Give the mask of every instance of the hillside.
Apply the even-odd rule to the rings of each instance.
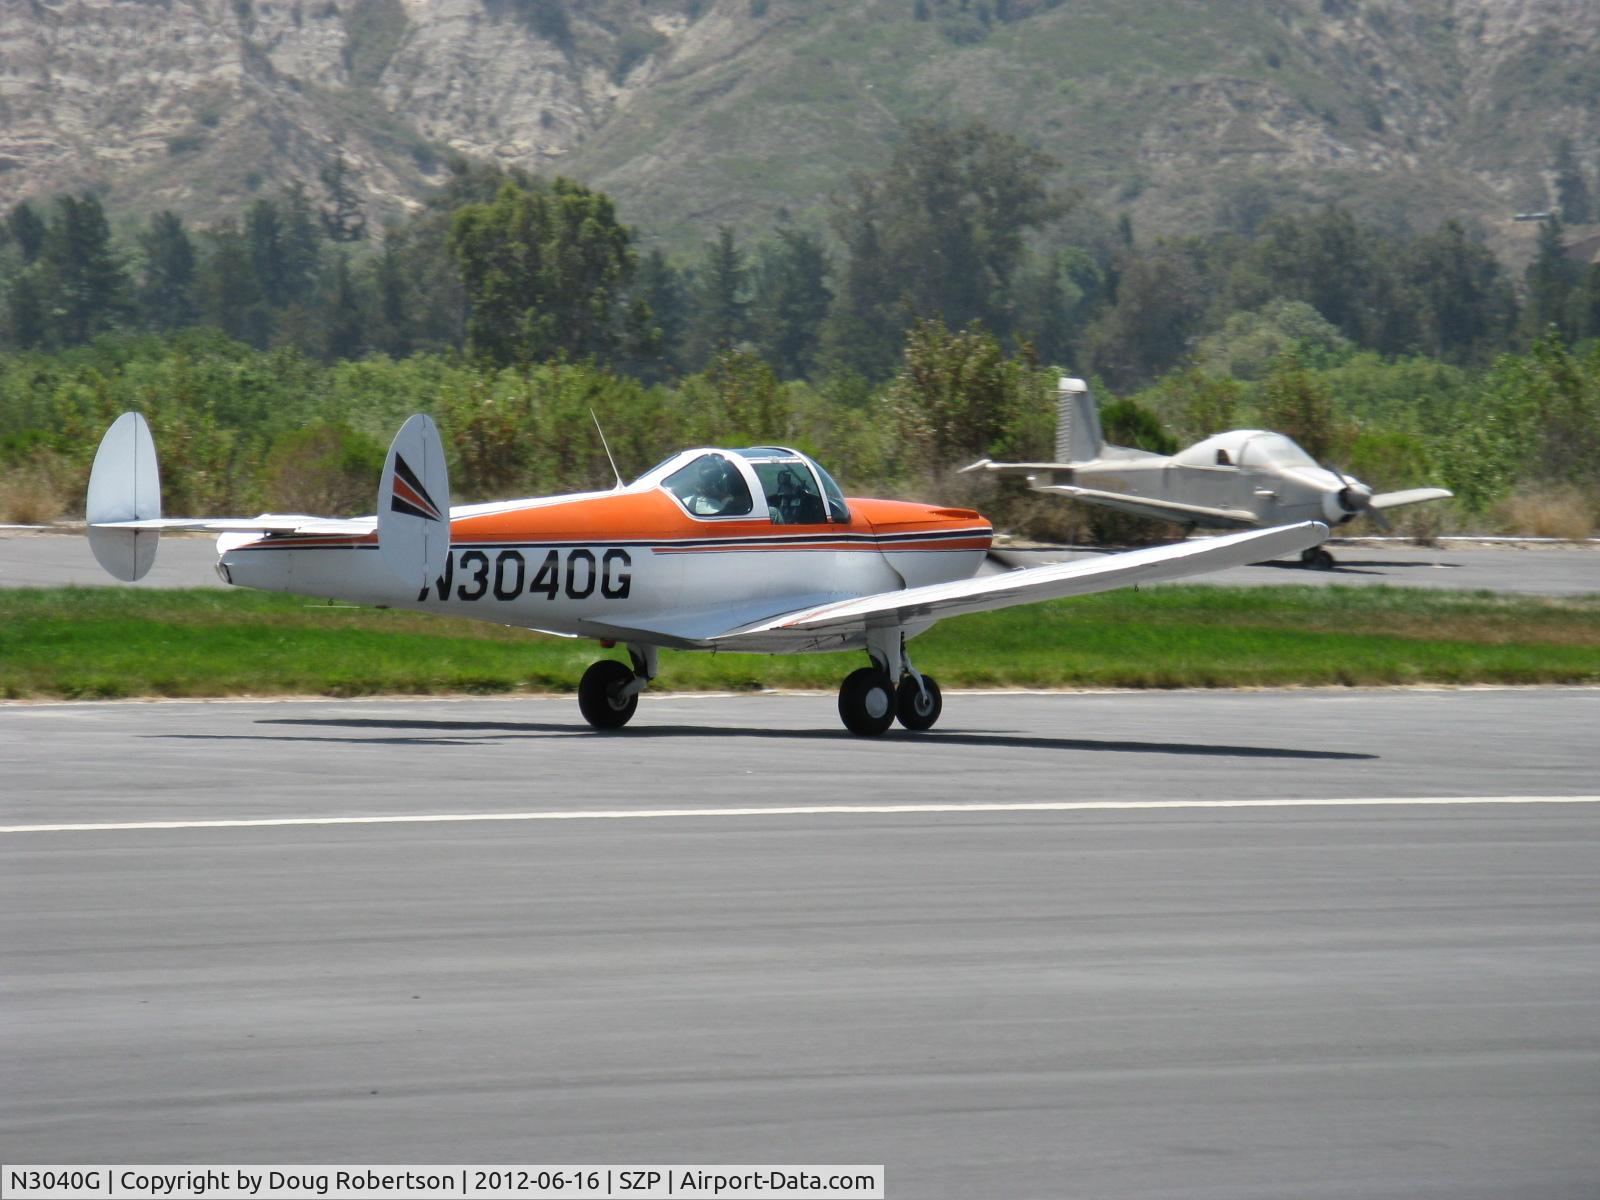
[[[813,212],[853,169],[881,166],[899,123],[914,116],[975,119],[1024,136],[1062,161],[1061,180],[1109,210],[1130,211],[1138,229],[1249,227],[1268,204],[1337,198],[1378,222],[1428,228],[1444,214],[1479,217],[1505,249],[1519,233],[1509,214],[1549,203],[1546,174],[1555,137],[1571,135],[1590,170],[1600,163],[1600,9],[1590,0],[1194,0],[1138,5],[1088,0],[0,0],[0,206],[83,186],[103,189],[112,210],[135,215],[167,206],[206,222],[295,177],[316,188],[319,169],[341,153],[363,179],[375,217],[400,215],[444,176],[451,153],[573,175],[617,195],[625,218],[680,246],[697,242],[718,222],[765,227],[779,211]]]

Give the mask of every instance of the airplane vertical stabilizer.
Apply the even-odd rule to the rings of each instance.
[[[1100,457],[1105,446],[1095,401],[1083,379],[1061,377],[1058,389],[1058,420],[1056,440],[1056,460],[1064,464],[1090,461]]]
[[[391,445],[379,489],[377,519],[379,547],[386,564],[405,584],[421,589],[444,572],[450,544],[449,483],[443,447],[438,430],[430,418],[418,413],[405,422]]]
[[[105,523],[152,520],[161,518],[161,501],[157,457],[148,424],[140,413],[126,412],[115,421],[104,436],[94,459],[86,499],[87,535],[92,553],[103,568],[115,578],[131,583],[143,577],[153,564],[160,533],[155,529],[104,528]]]

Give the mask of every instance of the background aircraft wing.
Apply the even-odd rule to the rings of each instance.
[[[1371,497],[1370,508],[1384,510],[1433,500],[1450,498],[1454,494],[1447,489],[1437,488],[1418,488],[1400,491],[1376,494]]]
[[[1217,508],[1129,495],[1065,484],[1039,486],[1038,491],[1059,493],[1068,497],[1138,515],[1181,522],[1187,519],[1250,526],[1260,525],[1260,519],[1250,510],[1231,508]]]
[[[1115,554],[1098,559],[1015,570],[1008,573],[895,591],[798,610],[711,638],[710,645],[737,650],[742,639],[757,642],[772,632],[821,632],[882,625],[909,624],[958,615],[1172,579],[1293,554],[1321,543],[1329,535],[1327,526],[1315,521]]]

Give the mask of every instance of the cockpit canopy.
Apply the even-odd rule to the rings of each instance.
[[[676,498],[690,516],[700,519],[732,518],[770,519],[773,524],[850,524],[851,516],[839,486],[818,463],[798,451],[783,447],[763,446],[732,450],[704,449],[679,453],[641,476],[634,486],[661,486]]]
[[[1173,461],[1184,466],[1226,466],[1253,468],[1293,468],[1318,467],[1316,461],[1296,443],[1283,434],[1267,431],[1246,429],[1229,431],[1212,436],[1185,449],[1175,456]]]

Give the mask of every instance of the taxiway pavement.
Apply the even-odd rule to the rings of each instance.
[[[1296,560],[1281,560],[1227,570],[1178,582],[1244,586],[1363,586],[1380,585],[1442,589],[1478,590],[1537,595],[1590,595],[1600,593],[1600,547],[1567,544],[1514,547],[1457,542],[1430,547],[1388,543],[1331,541],[1326,545],[1336,562],[1332,570],[1305,569]],[[995,552],[990,569],[1022,567],[1101,556],[1104,551],[1051,549],[1018,550],[1001,548]]]
[[[1338,565],[1331,571],[1305,570],[1292,560],[1245,567],[1183,581],[1241,586],[1298,584],[1363,586],[1378,584],[1554,595],[1600,594],[1600,547],[1571,545],[1518,548],[1458,543],[1428,548],[1386,543],[1329,543]],[[98,567],[82,536],[0,532],[0,587],[81,586],[119,585]],[[215,538],[167,537],[163,539],[153,569],[137,587],[223,587],[215,571]],[[1099,557],[1099,551],[1001,549],[989,569],[1071,560],[1077,557]]]
[[[1593,1197],[1600,1177],[1600,743],[1600,689],[949,696],[939,731],[867,741],[839,733],[831,696],[651,697],[622,736],[589,734],[570,699],[0,705],[0,943],[4,964],[0,1161],[71,1162],[885,1162],[891,1197]],[[1041,801],[1105,804],[1080,811],[928,811],[932,806]],[[421,817],[401,824],[196,824],[364,816]],[[1129,801],[1234,801],[1245,808],[1136,808]],[[1315,803],[1428,797],[1493,803]],[[39,824],[113,827],[15,832]],[[551,811],[613,814],[551,821]],[[809,811],[887,805],[893,812]]]

